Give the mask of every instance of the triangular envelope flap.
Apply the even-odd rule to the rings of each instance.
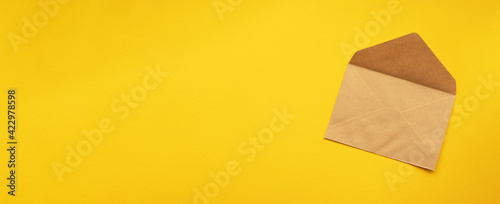
[[[455,80],[417,33],[412,33],[393,40],[358,51],[354,55],[349,63],[355,65],[395,77],[399,78],[422,85],[452,94],[456,94],[456,87]]]

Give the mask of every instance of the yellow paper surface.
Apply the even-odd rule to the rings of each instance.
[[[493,1],[466,3],[454,1],[284,1],[242,0],[224,1],[57,1],[57,8],[44,1],[4,1],[1,6],[0,85],[1,120],[0,155],[0,203],[339,203],[364,203],[376,201],[387,203],[445,203],[499,203],[497,190],[500,186],[498,121],[500,116],[500,75],[499,66],[500,5]],[[347,63],[353,52],[412,32],[418,32],[457,82],[457,95],[436,170],[432,172],[326,140],[324,136]],[[16,89],[16,197],[8,195],[9,160],[10,154],[7,150],[8,92],[10,88]],[[97,129],[103,135],[102,140],[91,141],[84,132],[97,134]],[[58,174],[53,165],[66,165],[72,173]],[[74,149],[82,159],[66,161]]]

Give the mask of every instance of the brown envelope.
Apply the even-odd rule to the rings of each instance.
[[[347,66],[329,123],[325,138],[400,161],[431,170],[435,169],[454,102],[456,94],[456,85],[454,79],[417,33],[413,33],[408,35],[356,52]]]

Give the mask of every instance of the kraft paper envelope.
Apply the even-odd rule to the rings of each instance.
[[[447,127],[450,113],[454,103],[456,92],[455,80],[420,37],[417,33],[413,33],[408,35],[371,47],[356,52],[348,64],[343,78],[326,133],[325,138],[331,140],[430,170],[435,169]]]

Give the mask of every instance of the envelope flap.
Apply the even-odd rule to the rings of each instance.
[[[354,55],[349,63],[355,65],[395,77],[452,94],[456,94],[456,87],[455,80],[417,33],[412,33],[396,39],[358,51]]]

